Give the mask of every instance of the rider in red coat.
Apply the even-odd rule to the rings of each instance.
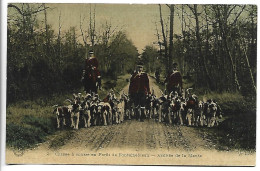
[[[97,93],[97,87],[101,88],[101,77],[100,73],[98,69],[98,61],[96,57],[95,58],[94,53],[91,49],[91,51],[89,51],[89,57],[85,59],[85,64],[83,72],[83,80],[85,91],[88,93],[93,92]]]
[[[166,89],[167,87],[167,92],[169,93],[177,91],[178,94],[181,95],[182,85],[182,77],[181,73],[177,70],[177,63],[174,63],[173,66],[173,71],[171,73],[170,72],[166,78],[165,83],[167,83]]]
[[[143,63],[141,62],[139,62],[136,70],[132,75],[130,81],[129,91],[129,95],[131,99],[134,103],[136,116],[136,119],[139,119],[140,117],[140,121],[143,121],[145,117],[144,108],[145,110],[146,99],[147,95],[151,93],[150,91],[149,80],[148,75],[144,72],[143,71]],[[140,114],[138,109],[141,109],[141,113]]]
[[[145,72],[139,71],[135,71],[137,72],[134,72],[130,80],[129,93],[130,95],[135,94],[142,93],[146,95],[150,94],[149,80],[148,76]]]

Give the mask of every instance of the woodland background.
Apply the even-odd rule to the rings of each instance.
[[[182,73],[193,81],[192,86],[202,89],[206,92],[214,91],[221,92],[238,92],[246,96],[255,96],[256,92],[257,14],[257,7],[253,5],[169,5],[169,17],[161,17],[155,25],[155,33],[158,37],[153,46],[147,45],[140,54],[123,29],[119,29],[108,22],[102,23],[102,28],[96,29],[95,10],[89,12],[89,21],[84,23],[81,19],[80,28],[72,27],[64,33],[61,32],[61,25],[57,34],[48,23],[46,15],[50,9],[47,4],[9,4],[7,9],[13,9],[17,13],[8,15],[7,64],[7,90],[8,104],[19,100],[32,99],[44,95],[73,90],[82,86],[80,81],[84,60],[89,49],[93,49],[100,63],[100,68],[103,77],[114,79],[119,75],[133,72],[137,57],[141,55],[146,65],[146,72],[154,73],[157,68],[161,69],[163,77],[171,68],[171,64],[174,60],[179,64],[179,68]],[[181,34],[175,34],[173,28],[174,20],[181,20]],[[158,5],[158,13],[161,13],[161,5]],[[88,29],[84,30],[82,25],[86,25]],[[43,13],[45,17],[37,17]],[[77,29],[82,34],[77,34]]]
[[[64,31],[61,22],[62,14],[56,19],[59,24],[58,33],[48,22],[47,13],[54,9],[50,8],[47,4],[8,4],[7,47],[7,146],[21,149],[28,148],[40,142],[45,141],[47,136],[53,134],[57,131],[55,127],[55,117],[52,113],[54,104],[61,104],[65,99],[70,98],[71,94],[82,90],[81,77],[85,59],[89,50],[93,49],[98,60],[104,88],[103,95],[112,87],[119,91],[127,84],[126,80],[134,70],[137,59],[141,56],[145,64],[145,70],[152,76],[157,68],[161,70],[161,82],[172,68],[171,64],[175,61],[179,64],[179,69],[182,73],[185,88],[192,87],[194,91],[201,99],[205,97],[215,99],[222,108],[226,119],[219,127],[210,129],[202,128],[197,130],[207,133],[211,139],[217,142],[221,148],[225,147],[239,149],[255,150],[256,134],[256,92],[257,30],[257,5],[156,5],[160,16],[154,24],[154,33],[157,37],[152,44],[148,45],[140,53],[124,29],[113,25],[109,21],[102,23],[101,27],[97,28],[96,11],[93,5],[86,13],[89,19],[85,20],[79,16],[79,27],[72,27]],[[60,132],[51,146],[61,146],[71,134],[71,130]],[[174,25],[178,19],[181,24],[179,30],[174,30]],[[168,15],[162,15],[162,8],[168,8]],[[163,91],[164,86],[158,83]]]

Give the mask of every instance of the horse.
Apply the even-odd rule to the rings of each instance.
[[[97,93],[97,91],[100,85],[100,81],[98,77],[98,71],[96,69],[90,68],[92,69],[89,69],[85,71],[84,76],[82,81],[84,86],[84,90],[86,93],[90,93],[91,94],[92,92]]]

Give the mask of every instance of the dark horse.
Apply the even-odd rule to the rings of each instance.
[[[84,77],[83,81],[84,89],[86,92],[86,93],[90,93],[90,94],[94,92],[97,93],[97,90],[100,85],[98,75],[99,75],[97,70],[92,68],[90,69],[85,71]]]

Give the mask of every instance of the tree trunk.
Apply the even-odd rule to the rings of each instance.
[[[216,17],[219,23],[220,30],[223,44],[226,52],[229,58],[229,60],[231,64],[232,71],[231,72],[231,77],[232,75],[234,80],[233,80],[235,84],[237,89],[240,90],[240,85],[238,79],[237,74],[234,63],[229,47],[228,48],[227,35],[226,31],[227,29],[226,20],[227,16],[226,19],[225,17],[223,23],[222,21],[220,16],[221,16],[219,7],[217,5],[217,13]]]
[[[245,43],[241,41],[243,40],[241,40],[242,38],[240,32],[239,26],[238,25],[239,35],[240,35],[241,39],[239,39],[240,43],[242,49],[246,60],[247,66],[250,76],[252,83],[253,88],[254,86],[254,91],[256,91],[256,87],[254,79],[251,68],[247,54],[246,50]]]
[[[206,81],[208,85],[208,86],[211,90],[213,89],[213,85],[211,79],[211,78],[208,71],[206,62],[205,55],[203,55],[202,50],[201,40],[200,33],[200,28],[198,14],[197,9],[197,5],[194,5],[193,8],[189,6],[193,13],[195,17],[196,25],[196,31],[197,47],[199,55],[198,60],[199,60],[199,64],[202,68],[203,74],[204,72],[206,77]],[[202,75],[201,75],[202,77],[204,76]],[[204,79],[202,78],[201,78],[202,80]]]
[[[169,69],[169,65],[168,50],[167,41],[164,28],[164,23],[162,18],[161,5],[159,4],[160,17],[161,29],[162,29],[163,41],[165,48],[165,57],[166,61],[165,66],[166,64],[166,76],[170,70]]]
[[[169,52],[169,62],[168,66],[169,64],[169,68],[170,72],[172,70],[173,56],[173,33],[174,17],[174,5],[171,5],[169,6],[170,10],[170,37]]]

